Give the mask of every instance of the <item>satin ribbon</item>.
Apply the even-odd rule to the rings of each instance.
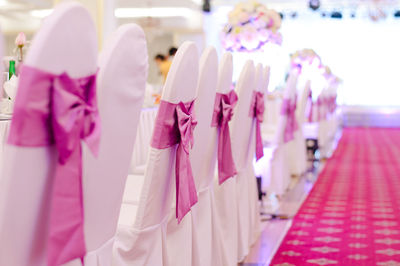
[[[334,112],[337,106],[336,105],[336,97],[338,96],[331,96],[329,99],[329,112],[332,113]]]
[[[83,78],[73,79],[65,73],[58,75],[45,72],[23,64],[21,70],[18,89],[8,142],[13,145],[34,147],[49,146],[55,144],[58,154],[53,182],[50,215],[50,223],[48,244],[48,266],[60,265],[77,258],[83,259],[86,253],[84,237],[84,219],[82,181],[82,154],[81,139],[85,141],[93,154],[97,157],[100,138],[100,118],[98,113],[96,95],[96,74]]]
[[[290,99],[283,99],[281,114],[286,116],[286,124],[284,130],[284,142],[286,143],[294,139],[294,132],[298,129],[298,125],[295,114],[297,102],[296,96],[293,101]]]
[[[193,131],[197,123],[193,111],[194,105],[194,101],[186,103],[175,104],[162,100],[160,104],[155,123],[154,131],[151,142],[151,147],[159,149],[165,149],[173,146],[177,144],[175,172],[176,174],[176,217],[179,223],[190,210],[193,205],[197,203],[197,193],[193,176],[191,165],[189,158],[189,152],[192,145],[193,147]]]
[[[233,110],[238,100],[238,97],[234,90],[232,90],[227,94],[216,93],[214,109],[211,126],[219,128],[218,145],[218,162],[219,184],[221,184],[230,177],[234,176],[237,172],[233,158],[232,153],[230,133],[229,126],[229,122],[233,115]]]
[[[319,96],[316,103],[317,107],[317,115],[318,113],[317,121],[325,120],[327,116],[327,101],[323,98],[320,96]]]
[[[309,93],[308,97],[308,101],[310,102],[308,114],[308,122],[313,122],[313,109],[314,105],[312,97],[312,90],[310,90]]]
[[[261,133],[260,123],[264,122],[263,121],[263,116],[265,108],[264,103],[264,93],[256,91],[253,91],[253,94],[250,107],[250,117],[252,117],[256,119],[256,159],[257,161],[261,158],[263,157],[263,143]]]

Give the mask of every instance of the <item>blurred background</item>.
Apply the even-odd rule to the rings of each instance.
[[[400,0],[276,0],[258,1],[279,12],[282,18],[281,34],[283,38],[282,45],[271,44],[269,48],[256,55],[258,59],[271,66],[271,91],[280,88],[284,83],[290,64],[290,55],[303,48],[311,48],[319,55],[324,63],[342,80],[338,94],[338,103],[348,106],[371,106],[400,107],[400,87],[399,83],[400,71]],[[162,86],[162,76],[153,58],[158,54],[167,54],[170,47],[178,47],[183,41],[190,40],[195,42],[201,51],[207,45],[214,45],[220,54],[224,51],[221,44],[221,32],[228,19],[228,14],[240,0],[80,0],[89,9],[95,21],[98,32],[100,46],[120,24],[135,22],[144,28],[148,44],[150,69],[147,83],[157,86]],[[5,37],[6,55],[14,55],[16,51],[14,42],[18,32],[25,32],[28,41],[32,39],[45,17],[52,12],[53,6],[64,1],[56,0],[0,0],[0,26]],[[241,60],[246,60],[241,56],[236,56],[235,63],[239,65]],[[241,67],[234,67],[238,72]]]

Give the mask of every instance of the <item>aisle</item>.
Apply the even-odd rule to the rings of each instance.
[[[400,265],[400,129],[356,128],[346,128],[337,149],[332,157],[327,163],[314,188],[294,219],[292,226],[273,259],[271,265],[289,266],[294,265],[383,265],[389,266]]]

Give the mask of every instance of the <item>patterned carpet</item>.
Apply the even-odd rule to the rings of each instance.
[[[364,128],[346,128],[337,149],[331,159],[329,159],[314,188],[294,219],[292,226],[277,252],[271,264],[276,266],[307,265],[361,265],[400,266],[400,129]]]

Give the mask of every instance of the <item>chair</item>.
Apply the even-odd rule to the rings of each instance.
[[[200,60],[200,70],[198,88],[198,94],[195,107],[198,121],[198,125],[195,132],[195,143],[191,155],[192,165],[199,197],[199,203],[192,208],[193,256],[192,265],[222,265],[221,257],[220,244],[222,240],[215,202],[214,191],[214,180],[217,157],[217,152],[218,140],[216,127],[211,126],[214,108],[214,97],[209,97],[217,92],[224,94],[228,92],[231,88],[232,72],[232,59],[231,54],[225,53],[221,59],[221,63],[218,71],[218,58],[215,48],[209,47],[205,49]]]
[[[233,199],[236,197],[236,176],[232,178],[227,179],[223,184],[219,185],[218,176],[215,174],[214,183],[214,192],[216,211],[216,218],[220,225],[220,232],[222,240],[220,243],[220,258],[222,261],[222,265],[236,265],[238,261],[238,246],[237,242],[238,234],[238,225],[237,218],[238,214],[237,205],[237,201]],[[231,89],[232,85],[233,65],[231,53],[225,53],[220,62],[218,73],[218,79],[217,92],[227,94]],[[240,80],[248,76],[250,71],[254,71],[254,67],[251,62],[247,62],[243,71],[243,76]],[[238,110],[236,105],[234,112],[234,116],[236,116]],[[232,136],[231,122],[230,123],[231,140]]]
[[[143,102],[148,68],[148,62],[146,42],[143,30],[135,24],[126,24],[118,28],[110,38],[99,57],[98,87],[99,107],[102,125],[102,136],[99,155],[96,159],[91,153],[84,151],[84,169],[83,176],[85,220],[85,236],[88,253],[85,260],[85,265],[107,266],[111,264],[112,250],[126,178],[128,173],[131,157]]]
[[[47,240],[49,232],[49,225],[51,194],[56,163],[57,153],[54,145],[37,147],[26,147],[6,145],[5,150],[5,160],[1,178],[5,181],[1,187],[0,212],[0,265],[46,265],[46,259],[48,251]],[[71,78],[83,77],[96,74],[97,46],[97,40],[95,27],[87,10],[77,3],[60,4],[49,17],[45,19],[34,39],[25,60],[25,65],[51,74],[58,75],[66,72]],[[17,98],[25,92],[19,87]],[[49,93],[50,87],[43,92],[46,97]]]
[[[172,213],[173,205],[175,178],[175,160],[177,144],[163,149],[151,147],[149,151],[149,156],[142,187],[126,187],[125,192],[126,196],[133,194],[139,195],[137,201],[123,202],[121,208],[113,254],[113,265],[173,265],[170,261],[175,258],[169,257],[171,235],[167,236],[171,231],[171,226],[168,222]],[[191,102],[195,99],[198,76],[198,54],[196,46],[190,42],[185,42],[178,50],[170,69],[163,91],[162,100],[175,104]],[[190,233],[186,239],[180,255],[185,258],[182,259],[190,262],[192,241]],[[178,226],[185,225],[191,222],[191,215],[189,211]],[[127,177],[135,182],[141,179],[140,175]],[[153,140],[159,133],[156,126],[153,135]],[[159,108],[157,116],[163,115]]]
[[[302,131],[303,125],[305,121],[306,109],[307,101],[309,96],[310,90],[310,82],[308,81],[305,86],[301,93],[297,99],[296,117],[298,125],[298,129],[294,134],[294,140],[292,144],[291,143],[291,148],[289,152],[290,171],[291,175],[299,176],[306,172],[307,166],[307,155],[305,139]]]
[[[262,172],[262,178],[263,176],[262,185],[263,189],[269,193],[280,196],[284,194],[290,183],[290,177],[288,155],[290,148],[290,143],[284,140],[285,129],[287,121],[287,116],[281,113],[279,116],[278,123],[275,133],[272,138],[267,138],[272,134],[265,135],[263,134],[264,145],[273,148],[272,156],[269,163],[269,167],[267,170],[262,170],[268,164],[265,160],[269,158],[262,159],[256,164],[256,168],[262,169],[258,172]],[[285,100],[292,102],[294,101],[298,72],[291,72],[287,81],[286,87],[284,91],[284,102]],[[268,110],[268,104],[267,106],[267,112]]]
[[[236,107],[234,116],[231,122],[231,134],[233,155],[237,171],[237,175],[234,179],[236,182],[235,190],[237,205],[237,244],[237,256],[236,258],[238,262],[242,261],[248,253],[252,236],[251,230],[259,230],[259,228],[252,228],[252,221],[259,211],[254,209],[254,201],[257,205],[258,199],[256,189],[256,181],[252,163],[255,152],[255,125],[254,118],[249,115],[253,95],[254,91],[258,91],[262,77],[262,67],[259,63],[256,70],[252,61],[247,61],[242,71],[237,84],[238,102]]]

